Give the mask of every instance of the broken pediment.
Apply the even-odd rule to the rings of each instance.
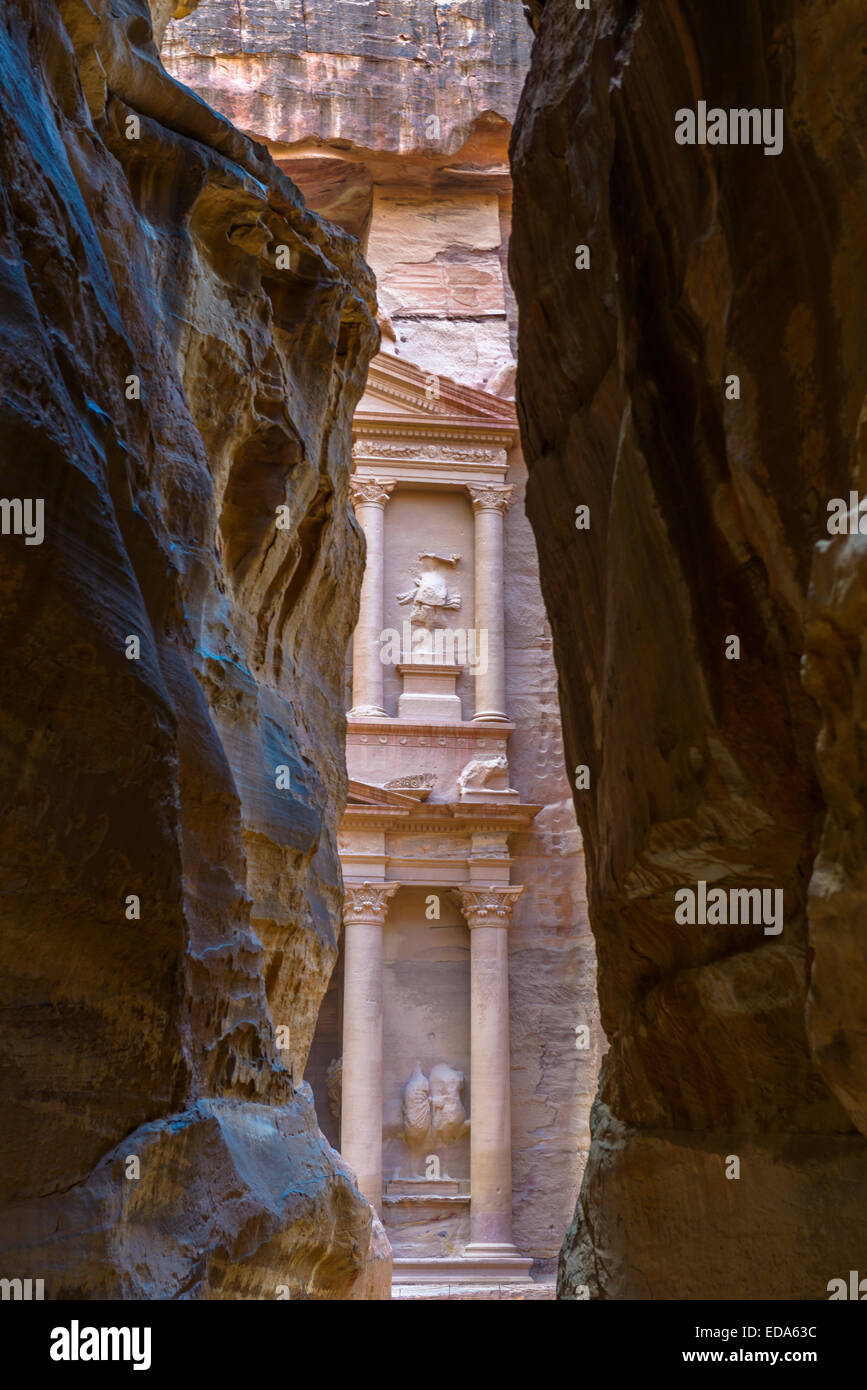
[[[379,807],[411,808],[416,805],[419,799],[417,795],[406,794],[375,785],[350,779],[348,794],[348,805]]]
[[[385,789],[397,791],[418,801],[426,800],[435,785],[435,775],[426,773],[402,777],[385,783]]]
[[[365,391],[355,416],[356,429],[363,428],[366,421],[389,418],[429,425],[448,421],[451,426],[459,422],[468,427],[485,426],[503,429],[516,429],[516,418],[513,403],[478,389],[461,386],[446,377],[423,369],[410,362],[380,352],[371,365]]]

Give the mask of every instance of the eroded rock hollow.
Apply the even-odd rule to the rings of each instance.
[[[575,793],[585,844],[603,1023],[610,1042],[595,1109],[590,1160],[559,1270],[561,1297],[827,1299],[828,1281],[864,1267],[867,1067],[863,639],[867,577],[861,536],[828,536],[828,502],[867,485],[864,86],[867,16],[856,0],[652,4],[603,0],[582,11],[570,0],[533,4],[539,32],[512,143],[516,206],[510,265],[520,310],[519,410],[530,481],[528,495],[561,677],[568,763],[589,766],[589,788]],[[707,106],[782,112],[783,147],[677,144],[675,112]],[[783,890],[784,926],[678,924],[676,891],[709,887]],[[589,506],[589,527],[577,528],[579,506]]]
[[[351,238],[313,214],[268,156],[163,70],[145,0],[11,0],[0,19],[2,490],[13,519],[42,514],[45,534],[5,525],[2,539],[3,1011],[2,1273],[45,1278],[46,1297],[380,1297],[388,1287],[390,1255],[377,1220],[319,1131],[302,1068],[336,949],[339,879],[334,829],[345,797],[343,657],[355,618],[364,543],[348,505],[350,422],[377,339],[373,282]],[[173,6],[159,3],[152,18],[160,34]]]

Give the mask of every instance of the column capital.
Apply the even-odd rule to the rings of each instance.
[[[396,485],[395,481],[366,476],[352,475],[349,481],[351,500],[356,507],[360,504],[373,505],[384,509],[390,495]]]
[[[481,484],[468,484],[467,488],[475,512],[488,511],[497,511],[504,515],[511,504],[513,485]]]
[[[507,929],[510,925],[512,912],[515,903],[524,891],[524,885],[492,885],[487,888],[460,887],[453,891],[453,897],[460,907],[470,930],[476,927],[491,926]]]
[[[388,902],[399,886],[399,882],[389,882],[372,884],[367,880],[360,884],[345,884],[345,897],[343,915],[345,925],[384,923]]]

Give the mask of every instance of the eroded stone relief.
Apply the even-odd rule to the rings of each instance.
[[[467,764],[458,776],[458,786],[461,792],[469,788],[479,788],[490,785],[499,788],[506,786],[508,771],[508,763],[505,756],[499,756],[492,759],[474,759]]]
[[[385,788],[390,790],[425,793],[431,792],[436,784],[436,778],[434,774],[425,773],[406,776],[393,779],[384,783]]]
[[[432,1066],[428,1079],[417,1062],[402,1095],[403,1137],[407,1147],[414,1159],[431,1148],[440,1149],[459,1141],[469,1133],[470,1126],[461,1098],[465,1082],[464,1073],[443,1062]]]
[[[449,589],[447,582],[448,572],[456,567],[461,558],[457,553],[446,556],[435,553],[421,552],[418,557],[420,567],[412,577],[412,587],[397,596],[397,602],[402,605],[412,604],[409,619],[411,626],[430,630],[446,627],[445,613],[449,610],[459,610],[461,606],[461,596],[459,591]]]

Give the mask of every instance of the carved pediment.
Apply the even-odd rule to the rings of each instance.
[[[381,352],[371,364],[365,391],[354,418],[360,434],[366,421],[376,419],[410,423],[415,420],[420,427],[436,426],[437,422],[504,429],[515,429],[517,424],[513,403],[478,389],[462,386],[447,377],[425,370],[406,360]]]
[[[348,805],[360,806],[410,808],[418,804],[418,797],[372,784],[368,784],[355,780],[350,780],[348,792]]]
[[[385,789],[398,792],[411,797],[415,800],[420,801],[425,800],[430,794],[435,784],[435,775],[427,773],[407,776],[389,781],[385,785]]]

